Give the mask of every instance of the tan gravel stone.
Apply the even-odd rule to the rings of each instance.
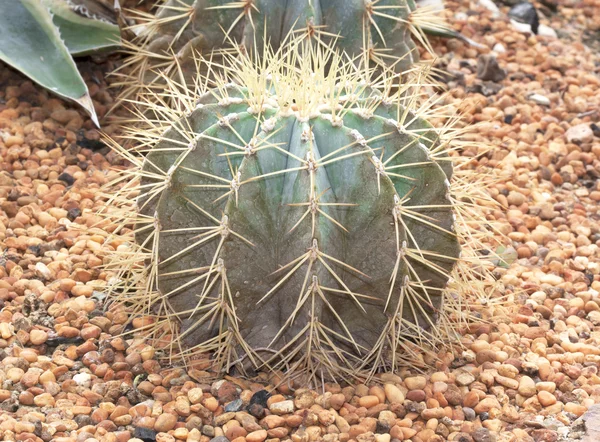
[[[177,421],[177,417],[173,414],[168,413],[164,413],[156,418],[156,421],[154,426],[154,430],[158,432],[166,432],[174,428]]]
[[[537,393],[536,386],[535,382],[531,378],[527,376],[522,376],[519,381],[518,391],[522,396],[527,397],[531,397]]]
[[[370,408],[374,406],[379,404],[379,399],[377,396],[371,395],[366,395],[368,396],[364,396],[359,399],[359,406],[367,408]]]
[[[554,392],[556,388],[556,384],[553,382],[540,382],[536,383],[536,388],[538,392],[545,391],[546,391],[550,393],[554,393]]]
[[[557,401],[556,397],[553,394],[546,391],[540,391],[537,395],[539,401],[542,406],[547,407],[554,405]]]
[[[260,442],[264,441],[267,437],[268,436],[267,431],[263,430],[259,430],[247,434],[246,439],[247,442]]]
[[[501,407],[498,401],[495,397],[487,397],[483,399],[474,407],[475,412],[479,414],[485,412],[489,412],[493,409],[500,409]]]
[[[294,412],[294,402],[291,400],[286,400],[278,402],[277,402],[270,404],[269,409],[272,413],[280,415],[281,415]]]
[[[46,332],[42,330],[34,329],[30,331],[30,342],[34,345],[40,345],[44,343],[45,343],[48,338],[48,336]]]
[[[389,403],[403,403],[405,397],[401,390],[396,386],[392,384],[385,384],[384,389],[386,397]]]
[[[420,390],[424,388],[427,382],[426,378],[422,376],[416,376],[414,377],[408,377],[404,379],[404,383],[408,389],[409,390]]]
[[[47,393],[43,393],[34,397],[34,402],[36,406],[41,407],[49,406],[53,406],[55,405],[55,401],[53,397],[49,394]]]

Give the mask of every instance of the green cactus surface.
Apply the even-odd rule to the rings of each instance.
[[[412,85],[401,85],[393,96],[385,93],[388,88],[368,82],[372,71],[359,69],[339,56],[292,45],[256,64],[241,52],[229,60],[232,83],[221,82],[216,89],[207,89],[162,133],[155,132],[137,173],[139,187],[136,241],[145,254],[151,288],[181,323],[181,338],[187,347],[218,351],[226,362],[244,355],[257,367],[276,364],[275,359],[315,373],[316,367],[334,374],[368,364],[382,364],[384,350],[393,352],[400,340],[417,340],[436,328],[449,278],[460,251],[450,196],[451,165],[438,131],[419,114]]]

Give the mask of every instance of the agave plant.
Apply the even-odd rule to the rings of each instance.
[[[287,368],[293,374],[340,376],[367,368],[394,368],[403,357],[419,355],[418,349],[440,341],[453,329],[447,311],[466,292],[479,290],[471,263],[478,260],[475,248],[483,248],[477,229],[482,226],[478,207],[484,194],[461,169],[453,171],[451,152],[459,145],[460,130],[449,125],[437,128],[426,120],[440,115],[433,109],[437,99],[424,99],[418,91],[427,80],[424,71],[407,74],[400,85],[393,73],[376,74],[367,66],[358,66],[334,51],[292,42],[273,52],[267,46],[258,60],[241,50],[218,63],[226,79],[198,77],[195,91],[164,78],[172,91],[150,92],[148,110],[152,117],[130,133],[140,146],[136,152],[113,146],[136,166],[123,172],[117,183],[124,184],[117,193],[111,188],[111,214],[120,206],[118,249],[114,262],[117,299],[136,314],[155,314],[154,336],[168,334],[170,344],[198,352],[214,352],[215,366],[225,370],[235,361],[254,367]],[[213,72],[210,60],[199,58],[197,72]],[[461,281],[470,278],[468,291]]]
[[[65,0],[12,0],[9,5],[3,5],[0,17],[0,60],[20,71],[37,83],[61,97],[75,101],[89,113],[93,121],[98,125],[96,114],[86,85],[78,72],[72,57],[92,54],[98,51],[116,49],[119,44],[120,35],[118,26],[99,19],[82,16],[73,11]]]

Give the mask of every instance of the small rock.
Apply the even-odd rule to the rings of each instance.
[[[144,441],[152,441],[156,440],[156,438],[157,432],[151,429],[136,426],[134,432],[134,437],[140,439]]]
[[[218,401],[216,398],[212,397],[207,397],[209,398],[204,399],[202,403],[206,408],[212,412],[214,412],[218,409],[219,405]]]
[[[67,186],[71,186],[74,184],[75,180],[73,176],[65,172],[66,173],[63,173],[58,176],[58,180],[65,182]]]
[[[524,195],[522,193],[514,191],[510,191],[507,197],[508,203],[514,205],[519,206],[523,204],[526,200]]]
[[[229,403],[224,407],[224,411],[227,412],[234,412],[238,411],[242,408],[243,404],[243,403],[242,399],[237,399]]]
[[[486,413],[493,409],[500,409],[501,407],[498,401],[495,397],[486,397],[479,402],[474,408],[474,410],[477,414]]]
[[[45,280],[47,280],[51,279],[52,275],[52,273],[50,269],[43,263],[40,262],[36,263],[35,268],[36,275]]]
[[[258,404],[266,408],[267,406],[267,401],[271,395],[268,391],[264,390],[260,390],[253,394],[251,398],[249,403],[250,405],[254,404]]]
[[[505,46],[500,43],[496,43],[493,47],[492,50],[497,53],[505,53],[506,51],[506,50]]]
[[[474,441],[477,442],[494,442],[496,441],[496,437],[486,428],[480,427],[482,428],[477,428],[471,435]]]
[[[378,419],[378,423],[382,425],[386,428],[386,432],[389,432],[389,429],[395,425],[396,420],[396,416],[393,412],[385,410],[379,413]]]
[[[260,430],[249,433],[246,437],[246,441],[249,442],[262,442],[266,439],[268,435],[266,430]]]
[[[435,407],[437,408],[432,408],[426,409],[421,412],[421,417],[426,420],[435,419],[439,419],[443,418],[445,414],[444,409],[440,407]]]
[[[555,404],[557,401],[556,397],[553,394],[546,391],[540,391],[537,396],[539,401],[542,406],[547,407]]]
[[[468,372],[463,371],[456,375],[456,383],[461,386],[467,386],[474,382],[475,378],[472,374]]]
[[[374,406],[379,404],[379,400],[377,396],[371,395],[366,395],[368,396],[364,396],[359,399],[359,406],[367,408],[370,408]]]
[[[220,386],[217,391],[217,397],[221,403],[227,403],[239,398],[240,393],[239,388],[234,384],[230,382],[223,382]]]
[[[584,437],[581,442],[592,442],[600,440],[600,404],[596,404],[591,406],[588,410],[580,419],[585,423],[586,432]]]
[[[443,394],[445,398],[449,404],[454,406],[462,404],[463,399],[463,395],[459,388],[454,384],[448,384],[447,390]]]
[[[529,99],[537,104],[545,106],[549,106],[551,104],[550,100],[546,97],[540,94],[533,94],[528,97]]]
[[[188,398],[191,404],[196,404],[200,402],[203,398],[203,394],[204,394],[201,388],[193,388],[188,391]]]
[[[256,404],[250,404],[247,408],[248,413],[258,419],[260,419],[264,416],[265,412],[265,411],[264,407],[259,404],[254,403]]]
[[[531,3],[527,2],[523,2],[514,6],[509,10],[508,15],[510,18],[520,23],[527,24],[530,26],[533,33],[537,34],[539,26],[539,17],[536,9]]]
[[[154,428],[157,432],[166,432],[172,430],[175,426],[177,422],[177,418],[174,414],[168,413],[164,413],[157,417]]]
[[[465,418],[465,420],[470,421],[471,421],[475,420],[476,416],[476,414],[474,410],[472,408],[468,407],[463,407],[462,410],[464,414]]]
[[[554,38],[558,38],[556,31],[552,28],[543,24],[540,24],[538,30],[538,35],[541,36],[549,37]]]
[[[414,402],[420,402],[425,401],[426,397],[426,392],[425,394],[424,390],[418,389],[420,390],[411,390],[407,393],[406,398],[407,399]]]
[[[417,389],[421,390],[421,389],[425,388],[427,382],[425,377],[421,376],[416,376],[414,377],[408,377],[404,379],[404,382],[408,390],[417,390]]]
[[[496,57],[490,54],[483,54],[479,56],[477,64],[477,78],[486,81],[500,82],[506,78],[506,71],[501,68],[498,63]]]
[[[534,442],[556,442],[558,439],[558,433],[555,431],[547,429],[535,429],[531,434],[533,438]]]
[[[40,345],[46,342],[48,338],[48,334],[44,331],[42,330],[34,329],[30,331],[30,340],[31,344],[36,345]]]
[[[294,402],[291,400],[284,400],[286,401],[282,401],[274,403],[269,406],[269,410],[273,413],[280,415],[291,413],[294,411]]]
[[[565,134],[566,139],[570,143],[578,144],[591,143],[594,137],[593,131],[589,125],[584,123],[572,127],[567,130]]]
[[[83,386],[87,386],[89,387],[91,380],[91,375],[88,373],[83,372],[85,373],[79,373],[73,376],[73,380],[79,385]]]
[[[525,397],[530,397],[536,394],[537,390],[536,389],[535,382],[528,376],[524,376],[519,380],[518,393]]]
[[[399,388],[392,384],[385,384],[384,389],[386,397],[389,403],[403,403],[405,398],[404,394],[402,392]]]

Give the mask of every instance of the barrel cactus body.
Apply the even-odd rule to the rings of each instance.
[[[439,134],[414,108],[415,96],[402,85],[392,97],[367,80],[368,74],[336,55],[290,46],[257,65],[240,53],[228,61],[234,82],[205,92],[161,135],[140,161],[135,238],[146,260],[151,289],[156,291],[156,304],[166,305],[181,324],[180,341],[187,347],[218,351],[222,362],[247,358],[256,367],[273,364],[335,375],[362,366],[387,364],[400,342],[421,340],[437,328],[449,277],[460,253],[450,196],[451,162],[444,161],[446,147]]]
[[[215,51],[231,49],[232,43],[240,44],[247,51],[257,51],[261,54],[266,42],[275,49],[286,40],[305,37],[317,45],[333,47],[351,57],[367,57],[373,65],[391,67],[398,73],[403,72],[420,58],[415,40],[431,49],[422,29],[446,29],[443,21],[432,8],[417,9],[414,0],[297,0],[291,1],[269,0],[167,0],[160,3],[156,15],[144,15],[137,18],[140,23],[132,28],[137,35],[132,53],[134,60],[126,66],[135,66],[126,82],[130,86],[123,96],[138,93],[140,85],[157,85],[157,77],[149,71],[161,70],[174,78],[180,66],[188,81],[193,76],[196,68],[192,60],[198,53],[207,56]]]

